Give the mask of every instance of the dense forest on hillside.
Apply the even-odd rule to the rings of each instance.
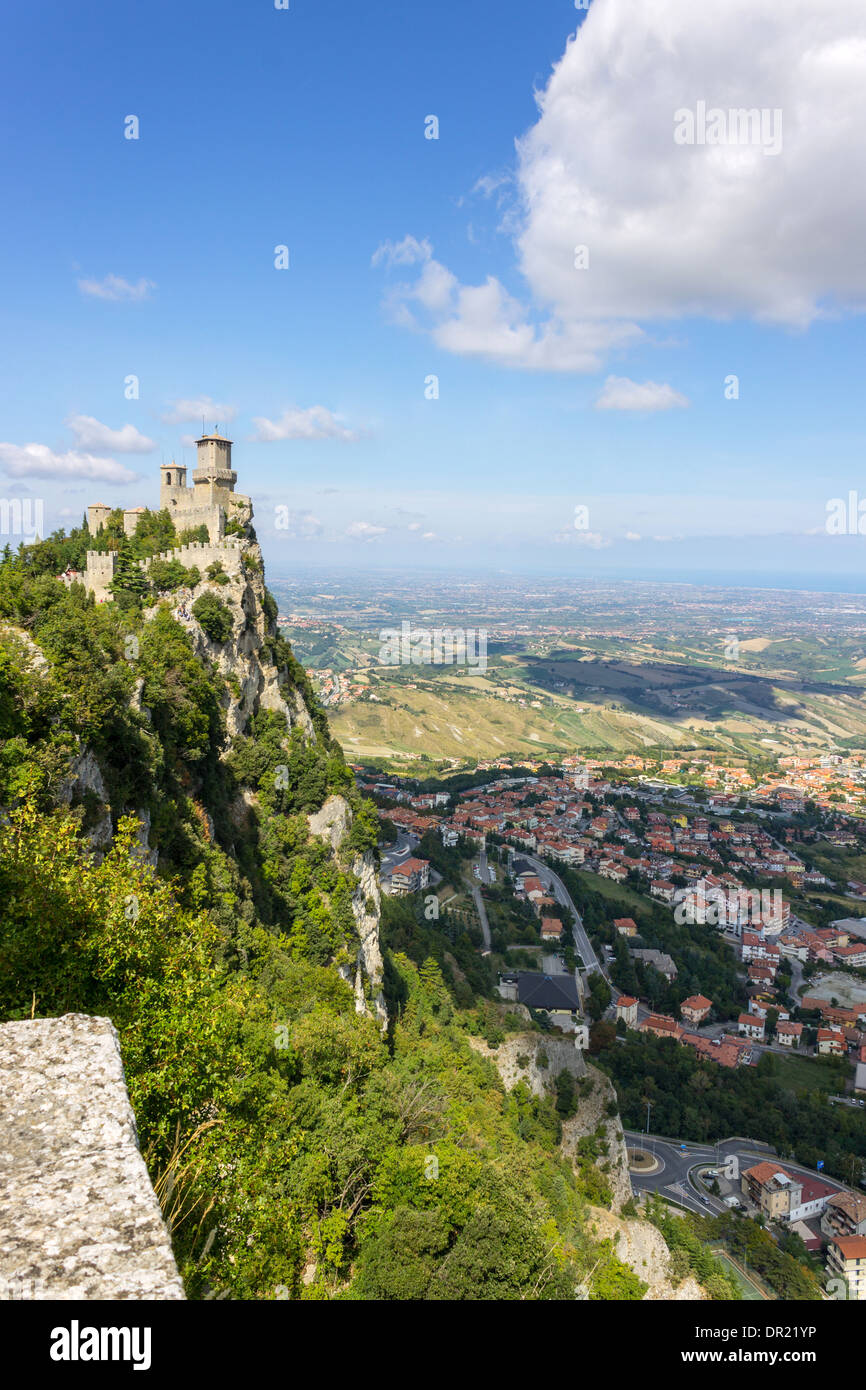
[[[351,985],[338,973],[359,947],[352,907],[356,856],[375,851],[374,808],[362,801],[298,663],[271,623],[270,652],[290,691],[300,692],[316,735],[308,739],[277,710],[258,710],[241,735],[229,740],[225,716],[230,684],[156,594],[126,590],[123,601],[97,607],[77,583],[66,589],[55,577],[67,564],[80,564],[81,533],[3,554],[0,577],[0,1020],[83,1012],[108,1016],[116,1025],[141,1142],[190,1296],[203,1298],[506,1299],[640,1298],[646,1286],[588,1231],[587,1204],[599,1192],[557,1149],[562,1119],[554,1099],[535,1100],[524,1085],[507,1094],[494,1067],[468,1044],[484,1026],[487,982],[464,934],[446,921],[430,930],[395,904],[383,926],[388,1027],[356,1009]],[[338,850],[310,835],[307,816],[338,793],[354,812],[351,832]],[[86,757],[97,764],[100,778],[83,790],[69,770]]]

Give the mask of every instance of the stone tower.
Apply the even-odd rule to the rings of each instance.
[[[185,465],[177,465],[173,459],[170,464],[163,464],[160,468],[160,509],[172,511],[172,503],[181,498],[186,500],[188,496],[187,483],[187,470]]]
[[[118,557],[115,551],[103,552],[88,550],[86,556],[85,586],[87,591],[94,594],[97,603],[110,601],[112,597],[110,586],[115,577]]]
[[[88,521],[88,528],[90,533],[93,537],[97,536],[100,529],[106,522],[111,510],[106,504],[90,504],[87,509]]]
[[[215,430],[197,440],[197,465],[193,474],[193,486],[187,486],[187,467],[174,461],[160,466],[160,509],[169,512],[178,535],[205,527],[210,545],[219,545],[224,539],[228,524],[231,534],[237,534],[252,522],[253,509],[251,498],[234,492],[237,476],[232,467],[232,442]],[[85,582],[88,590],[97,594],[100,602],[111,595],[108,587],[114,575],[111,558],[92,551],[88,556]],[[96,537],[110,514],[110,508],[101,503],[88,506],[88,524],[91,535]],[[128,536],[135,535],[143,507],[130,507],[123,510],[124,533]]]
[[[233,470],[231,457],[232,441],[222,436],[215,430],[212,434],[203,436],[196,441],[197,453],[197,465],[193,473],[193,480],[197,504],[223,499],[219,497],[218,493],[232,493],[238,477]]]

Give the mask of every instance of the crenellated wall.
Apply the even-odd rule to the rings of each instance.
[[[220,562],[227,574],[240,574],[242,541],[234,537],[226,537],[220,543],[208,542],[193,542],[153,556],[139,562],[140,567],[146,570],[154,560],[172,561],[177,560],[186,567],[196,566],[203,572],[209,564]]]

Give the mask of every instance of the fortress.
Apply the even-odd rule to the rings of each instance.
[[[226,538],[226,522],[246,524],[252,519],[253,511],[251,499],[234,491],[237,475],[232,467],[232,441],[215,431],[196,440],[197,465],[193,472],[193,487],[187,487],[187,467],[173,462],[160,467],[160,510],[168,511],[178,532],[206,526],[209,543],[195,542],[152,559],[178,558],[187,563],[206,564],[217,558],[237,560],[237,542]],[[84,585],[100,602],[108,600],[117,565],[117,552],[90,550],[88,554]],[[87,515],[90,534],[96,539],[113,509],[102,503],[88,505]],[[135,534],[143,506],[123,510],[124,533],[128,536]],[[150,561],[140,561],[142,568],[146,568]]]

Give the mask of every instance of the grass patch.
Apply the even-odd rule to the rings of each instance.
[[[574,871],[588,889],[598,892],[601,896],[614,902],[620,907],[628,905],[636,909],[646,910],[658,901],[639,893],[626,884],[618,884],[613,881],[590,872],[578,869]]]
[[[741,1291],[744,1301],[766,1301],[757,1285],[757,1276],[754,1283],[752,1276],[746,1277],[738,1265],[725,1253],[720,1248],[711,1247],[712,1251],[716,1258],[721,1263],[736,1282]],[[768,1296],[775,1299],[775,1295],[771,1295],[768,1290]]]
[[[842,1059],[810,1057],[793,1054],[781,1057],[773,1053],[773,1059],[776,1064],[775,1074],[782,1085],[796,1093],[817,1091],[830,1095],[840,1093],[850,1072],[850,1066]]]

